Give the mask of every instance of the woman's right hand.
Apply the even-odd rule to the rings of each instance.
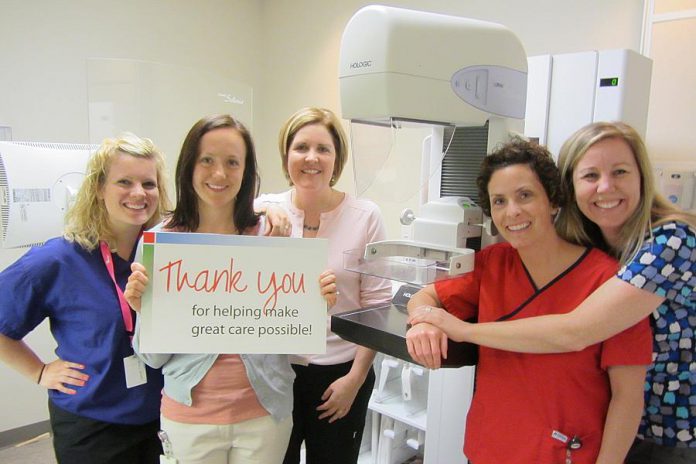
[[[270,236],[289,237],[292,231],[292,227],[288,215],[282,207],[274,205],[268,204],[265,206],[266,224],[266,229],[263,235]]]
[[[84,386],[89,379],[89,375],[79,371],[85,369],[84,365],[59,359],[45,365],[40,376],[39,384],[45,388],[59,391],[66,394],[73,395],[77,393],[75,389],[67,387],[70,385],[79,387]]]
[[[132,272],[128,279],[125,291],[124,292],[124,296],[131,307],[137,312],[139,312],[141,308],[141,298],[147,287],[149,280],[145,267],[139,263],[135,262],[131,264],[131,270]]]
[[[447,335],[439,328],[427,323],[420,323],[410,328],[406,334],[406,341],[409,354],[416,362],[428,368],[437,369],[441,367],[441,360],[447,358]]]

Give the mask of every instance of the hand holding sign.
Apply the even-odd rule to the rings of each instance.
[[[128,279],[126,287],[124,291],[124,296],[127,301],[133,310],[140,313],[142,295],[147,287],[149,281],[146,268],[140,263],[135,262],[131,264],[131,274]]]
[[[251,236],[149,232],[144,236],[143,259],[144,270],[136,266],[127,288],[129,302],[135,307],[142,298],[140,348],[141,352],[179,353],[324,353],[327,319],[325,298],[331,304],[335,303],[335,277],[332,272],[322,273],[327,261],[327,241],[319,239],[262,238]],[[317,282],[321,275],[320,286],[308,282]]]

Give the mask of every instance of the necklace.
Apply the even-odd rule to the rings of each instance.
[[[319,225],[315,226],[311,226],[306,224],[303,224],[303,229],[309,231],[318,231],[319,229]]]

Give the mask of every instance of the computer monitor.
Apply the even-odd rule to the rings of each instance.
[[[72,203],[83,180],[88,158],[98,146],[83,144],[23,142],[13,142],[1,141],[0,146],[0,207],[2,248],[26,247],[40,244],[49,238],[61,235],[63,230],[65,212]]]

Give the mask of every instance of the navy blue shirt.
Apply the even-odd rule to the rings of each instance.
[[[159,418],[162,383],[161,371],[147,367],[147,383],[130,389],[126,388],[123,358],[133,354],[129,336],[126,332],[116,290],[104,263],[99,248],[89,253],[79,245],[60,238],[48,240],[43,246],[33,248],[0,274],[0,333],[15,340],[21,340],[47,317],[50,322],[50,329],[57,343],[56,355],[61,359],[83,364],[85,373],[91,376],[84,386],[72,386],[78,393],[70,395],[49,389],[49,396],[55,405],[74,414],[106,422],[124,424],[143,424]],[[130,262],[122,259],[116,253],[112,254],[116,278],[122,290],[130,273]]]

